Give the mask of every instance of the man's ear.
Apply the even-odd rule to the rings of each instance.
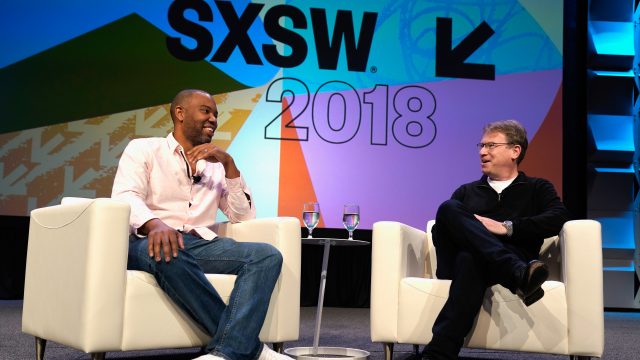
[[[521,153],[522,149],[520,145],[514,145],[513,148],[513,152],[514,156],[513,160],[517,160]]]
[[[183,122],[184,118],[184,109],[181,105],[177,105],[175,109],[176,120],[180,122]]]

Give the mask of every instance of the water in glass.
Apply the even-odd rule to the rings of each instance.
[[[303,211],[303,221],[306,227],[311,229],[316,227],[317,224],[319,220],[319,212],[311,211]]]
[[[305,203],[303,206],[303,214],[302,218],[305,225],[309,231],[308,238],[312,238],[312,234],[313,230],[317,225],[319,221],[320,215],[320,208],[318,203],[313,202],[309,203]]]
[[[359,205],[344,205],[343,216],[343,223],[346,229],[349,233],[349,240],[353,240],[353,232],[357,227],[359,223],[360,219]]]
[[[359,219],[360,217],[358,213],[347,213],[343,214],[343,223],[347,231],[354,231],[357,227],[359,223]]]

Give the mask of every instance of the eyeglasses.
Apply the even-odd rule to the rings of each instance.
[[[476,145],[479,151],[480,150],[483,148],[487,148],[489,150],[491,150],[501,145],[514,145],[514,143],[501,143],[489,142],[487,143],[480,143],[476,144]]]

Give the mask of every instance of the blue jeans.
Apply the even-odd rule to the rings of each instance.
[[[148,239],[131,236],[129,244],[128,269],[146,271],[154,276],[159,285],[172,300],[212,336],[205,350],[214,355],[230,360],[255,360],[262,350],[259,334],[267,312],[271,294],[281,270],[282,264],[282,256],[278,250],[269,244],[238,242],[229,238],[218,237],[211,241],[205,240],[190,234],[183,234],[185,249],[179,251],[178,257],[167,263],[163,260],[157,262],[148,255]],[[238,275],[227,306],[206,277],[204,273],[229,274]]]

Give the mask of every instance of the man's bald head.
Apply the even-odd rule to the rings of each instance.
[[[174,98],[171,103],[170,110],[170,114],[173,121],[175,124],[176,118],[175,112],[177,106],[186,106],[190,102],[193,95],[197,93],[200,93],[210,97],[211,95],[205,91],[197,89],[186,89],[179,92]]]

